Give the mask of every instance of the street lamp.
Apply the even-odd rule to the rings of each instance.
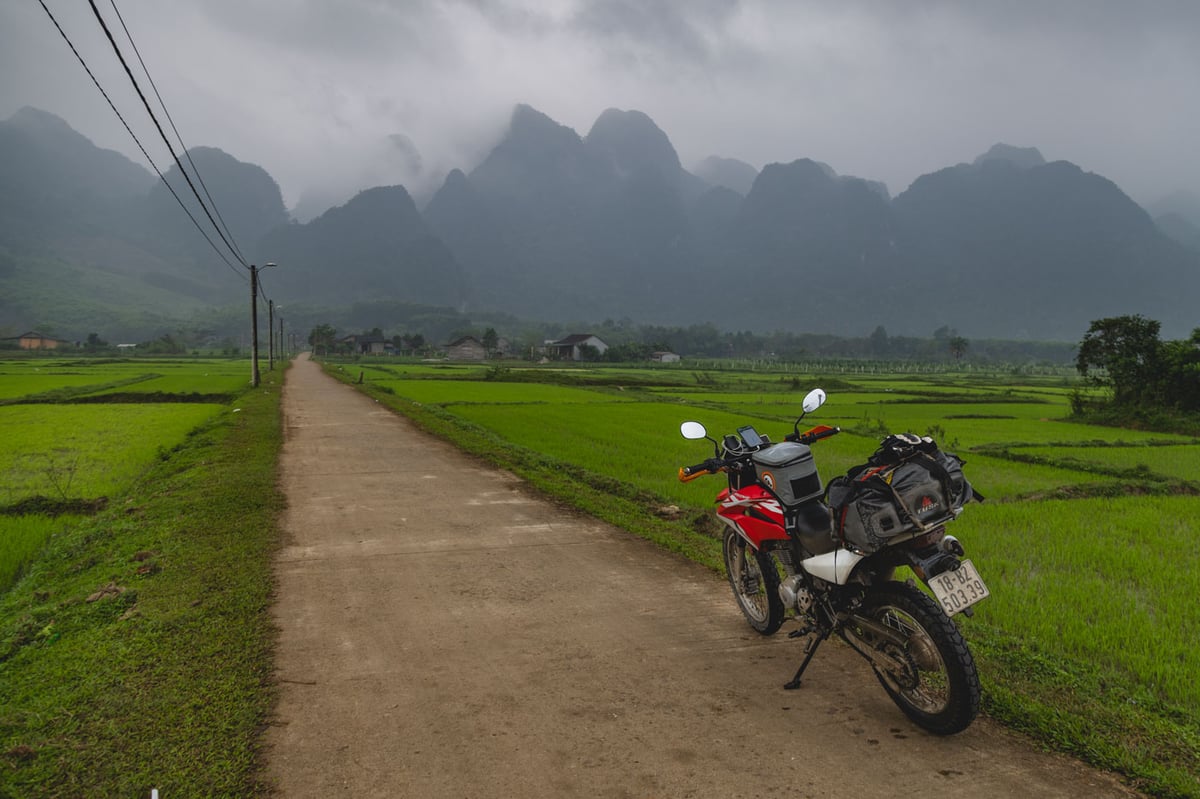
[[[284,336],[284,320],[282,315],[280,312],[279,319],[278,336],[277,338],[278,342],[279,358],[282,362],[287,354]],[[276,306],[276,311],[282,311],[283,306]]]
[[[273,371],[274,355],[274,305],[273,300],[268,299],[268,309],[269,313],[268,322],[268,355],[269,371]]]
[[[257,311],[258,277],[258,267],[252,263],[250,267],[251,279],[251,310],[252,332],[252,362],[251,383],[254,388],[260,385],[260,376],[258,360],[258,334]],[[276,267],[275,263],[265,263],[262,268]]]

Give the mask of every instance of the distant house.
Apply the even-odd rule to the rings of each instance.
[[[343,345],[352,351],[359,354],[385,354],[392,346],[391,341],[381,336],[363,335],[352,334],[340,339],[338,343]]]
[[[546,341],[545,350],[547,356],[552,359],[581,361],[581,348],[585,346],[593,347],[602,355],[608,349],[608,345],[593,334],[573,334],[556,341]]]
[[[472,336],[467,335],[460,338],[444,346],[447,352],[447,358],[451,360],[485,360],[487,356],[486,349],[482,343]]]
[[[26,350],[34,350],[57,349],[71,345],[71,342],[31,331],[16,337],[18,348]]]
[[[664,363],[676,363],[680,361],[680,357],[678,354],[671,352],[661,351],[652,353],[650,357],[651,362]]]

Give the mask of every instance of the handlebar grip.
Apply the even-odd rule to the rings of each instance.
[[[840,427],[819,426],[808,431],[801,435],[798,440],[806,445],[837,434],[841,432]]]
[[[678,477],[681,482],[687,482],[695,479],[705,474],[709,474],[723,466],[723,463],[715,459],[711,459],[697,465],[679,468]]]

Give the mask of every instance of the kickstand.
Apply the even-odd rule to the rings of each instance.
[[[831,634],[832,630],[828,629],[821,629],[820,633],[817,637],[810,638],[806,645],[806,655],[795,674],[792,680],[783,686],[785,690],[794,690],[799,688],[801,684],[801,677],[815,654],[820,644]]]

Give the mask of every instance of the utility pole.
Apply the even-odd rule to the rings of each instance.
[[[281,362],[284,361],[287,354],[287,348],[285,344],[284,333],[284,320],[282,314],[280,314],[278,335],[279,349],[279,355]],[[279,306],[279,310],[282,310],[282,306]]]
[[[250,267],[251,279],[251,310],[252,332],[251,348],[252,356],[251,383],[252,387],[258,387],[260,383],[260,374],[258,360],[258,326],[257,319],[258,267],[252,263]],[[266,263],[262,268],[275,267],[275,263]]]
[[[273,300],[268,299],[268,308],[269,312],[268,327],[268,351],[269,371],[273,371],[274,355],[274,320],[273,315],[274,305]]]

